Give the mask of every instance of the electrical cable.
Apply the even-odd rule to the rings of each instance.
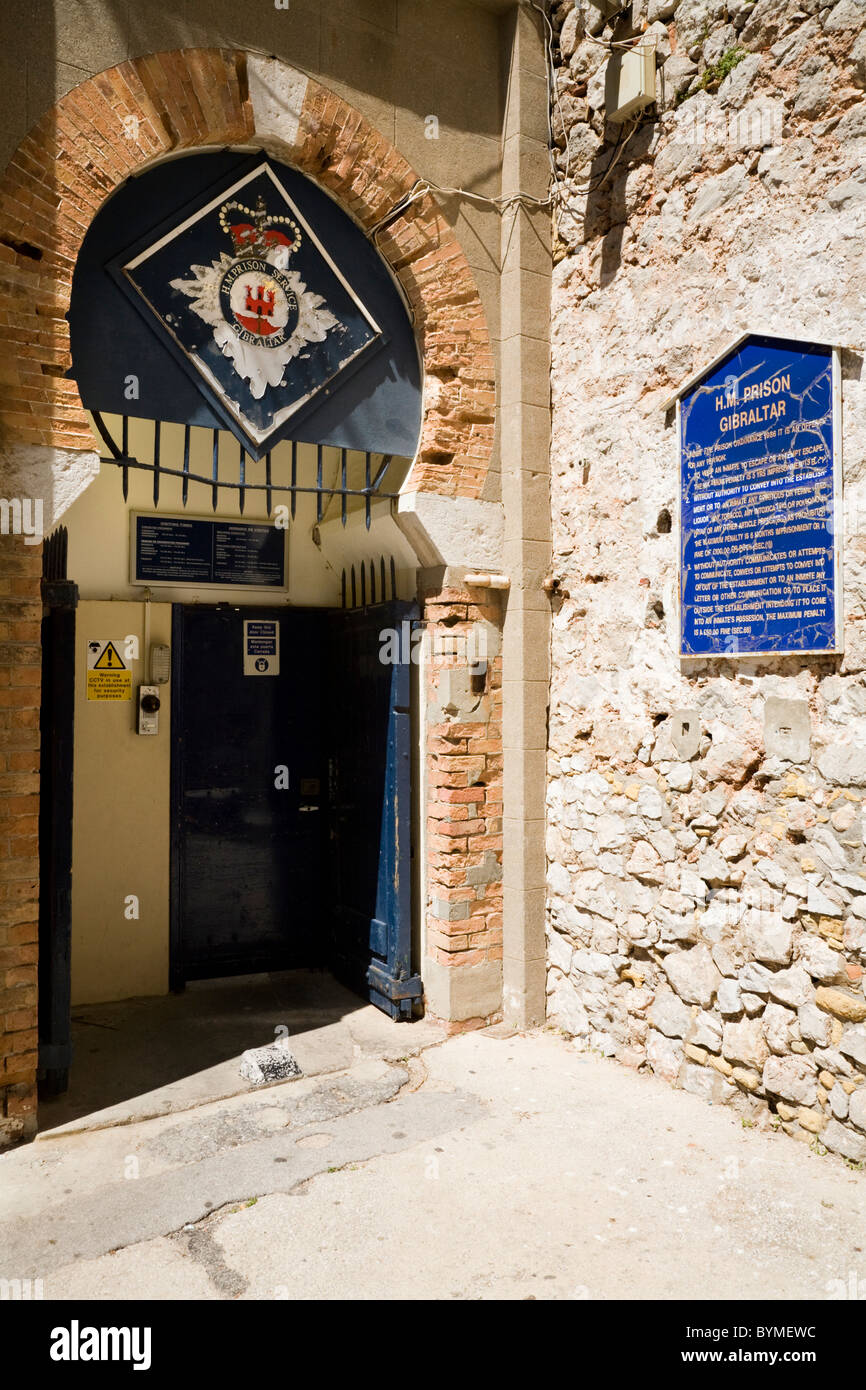
[[[555,103],[564,131],[565,124],[559,92],[554,55],[555,32],[547,9],[535,0],[524,0],[527,4],[541,15],[547,30],[546,54],[550,100],[548,104],[548,124],[552,175],[554,183],[554,192],[551,197],[556,229],[560,223],[563,210],[575,216],[577,211],[569,206],[569,195],[585,197],[601,188],[606,182],[622,155],[626,145],[643,121],[642,114],[637,116],[626,134],[621,131],[607,164],[600,174],[591,176],[584,187],[568,188],[572,181],[570,157],[567,135],[565,146],[566,168],[561,178],[557,167],[550,107]],[[630,51],[641,46],[642,36],[638,36],[633,40],[616,41],[596,39],[588,34],[583,37],[611,51],[617,49]],[[629,9],[627,5],[610,18],[614,19]]]
[[[564,206],[567,210],[569,192],[576,196],[585,196],[603,186],[621,156],[625,146],[641,122],[639,116],[625,137],[621,133],[607,164],[601,174],[590,178],[585,187],[569,189],[572,179],[568,143],[566,139],[566,168],[561,178],[556,163],[556,147],[553,134],[551,104],[555,102],[564,129],[565,125],[557,82],[553,47],[555,35],[547,9],[533,0],[521,1],[541,15],[547,30],[546,61],[550,99],[547,104],[548,147],[552,189],[544,199],[519,191],[510,195],[491,196],[458,187],[444,186],[420,177],[409,191],[367,231],[376,248],[380,250],[378,235],[385,227],[404,213],[416,202],[429,194],[461,197],[493,207],[500,213],[516,203],[538,208],[551,207],[558,223],[557,211]],[[585,34],[586,39],[610,51],[617,49],[628,50],[640,46],[641,37],[624,41],[601,40]],[[273,59],[278,55],[244,45],[246,51]],[[617,17],[628,9],[627,5],[610,18]]]
[[[463,188],[444,186],[420,177],[408,194],[396,204],[375,224],[370,233],[375,240],[377,234],[382,228],[402,214],[411,204],[430,193],[436,193],[446,196],[459,196],[496,207],[500,212],[513,203],[529,204],[538,207],[550,206],[551,194],[544,199],[523,192],[495,197],[480,194]]]

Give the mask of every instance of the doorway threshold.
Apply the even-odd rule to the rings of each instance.
[[[182,993],[73,1008],[72,1022],[74,1052],[68,1092],[40,1102],[40,1141],[70,1133],[136,1123],[268,1087],[254,1084],[240,1076],[242,1052],[285,1038],[305,1077],[343,1071],[362,1059],[400,1060],[444,1040],[445,1031],[428,1021],[394,1022],[321,970],[297,970],[191,982]],[[271,1085],[293,1084],[288,1079]]]

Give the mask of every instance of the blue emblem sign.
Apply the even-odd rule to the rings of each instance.
[[[679,405],[681,477],[680,542],[681,656],[700,656],[830,652],[841,649],[839,468],[834,410],[836,364],[831,348],[764,337],[749,337],[683,393]]]
[[[177,357],[223,414],[252,456],[258,458],[283,435],[294,420],[385,341],[382,330],[286,191],[269,161],[257,159],[254,167],[192,212],[188,209],[117,262],[118,279],[140,308],[167,336]]]

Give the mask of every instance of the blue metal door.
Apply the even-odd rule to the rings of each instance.
[[[329,725],[330,875],[333,891],[331,918],[331,966],[335,973],[393,1018],[409,1018],[422,989],[420,977],[412,970],[411,727],[410,700],[411,672],[406,639],[419,610],[413,603],[396,601],[331,615],[329,654]],[[403,635],[401,660],[391,661],[395,647],[382,636],[390,631]]]

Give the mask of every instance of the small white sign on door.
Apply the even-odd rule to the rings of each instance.
[[[243,659],[245,676],[272,676],[279,675],[279,620],[243,620]]]

